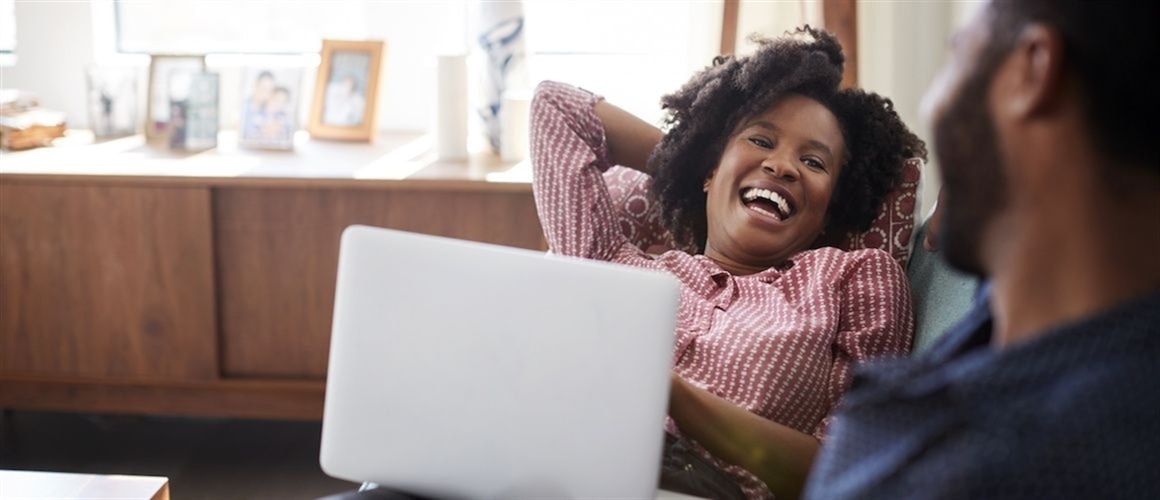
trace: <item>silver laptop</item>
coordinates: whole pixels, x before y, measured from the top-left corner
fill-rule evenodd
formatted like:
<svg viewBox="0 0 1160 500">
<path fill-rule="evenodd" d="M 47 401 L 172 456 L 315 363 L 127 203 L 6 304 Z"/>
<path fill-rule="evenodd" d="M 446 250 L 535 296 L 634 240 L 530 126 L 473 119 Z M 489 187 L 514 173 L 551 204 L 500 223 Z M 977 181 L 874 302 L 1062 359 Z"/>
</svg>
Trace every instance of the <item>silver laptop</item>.
<svg viewBox="0 0 1160 500">
<path fill-rule="evenodd" d="M 372 482 L 411 494 L 439 498 L 652 498 L 656 491 L 667 403 L 673 334 L 679 297 L 677 281 L 668 275 L 616 265 L 547 255 L 537 252 L 362 226 L 351 226 L 342 234 L 324 412 L 320 464 L 328 475 L 357 482 Z"/>
</svg>

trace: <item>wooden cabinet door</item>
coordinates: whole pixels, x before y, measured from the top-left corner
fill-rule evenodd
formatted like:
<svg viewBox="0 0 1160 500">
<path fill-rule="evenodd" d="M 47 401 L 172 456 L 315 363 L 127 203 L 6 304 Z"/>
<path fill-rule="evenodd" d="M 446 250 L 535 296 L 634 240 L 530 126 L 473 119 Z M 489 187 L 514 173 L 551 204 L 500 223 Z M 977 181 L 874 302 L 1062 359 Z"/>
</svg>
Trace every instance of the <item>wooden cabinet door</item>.
<svg viewBox="0 0 1160 500">
<path fill-rule="evenodd" d="M 215 193 L 216 241 L 219 270 L 223 371 L 227 376 L 252 377 L 324 378 L 326 373 L 340 235 L 348 225 L 362 224 L 541 250 L 545 247 L 531 191 L 499 191 L 371 189 L 250 189 L 229 187 Z"/>
<path fill-rule="evenodd" d="M 216 328 L 209 192 L 207 188 L 125 187 L 58 183 L 0 183 L 0 370 L 1 374 L 75 378 L 107 378 L 158 381 L 218 379 Z"/>
</svg>

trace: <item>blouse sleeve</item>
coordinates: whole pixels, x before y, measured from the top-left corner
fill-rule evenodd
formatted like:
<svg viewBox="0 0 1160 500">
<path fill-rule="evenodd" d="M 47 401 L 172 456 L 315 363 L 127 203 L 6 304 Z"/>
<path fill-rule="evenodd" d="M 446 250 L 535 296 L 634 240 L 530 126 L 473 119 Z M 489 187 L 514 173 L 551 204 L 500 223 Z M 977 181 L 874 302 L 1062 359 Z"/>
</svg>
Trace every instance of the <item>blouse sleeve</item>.
<svg viewBox="0 0 1160 500">
<path fill-rule="evenodd" d="M 603 126 L 593 109 L 601 98 L 587 91 L 562 83 L 546 81 L 537 86 L 531 105 L 531 146 L 534 196 L 543 231 L 550 251 L 558 254 L 609 261 L 625 240 L 619 229 L 610 196 L 601 173 L 612 167 L 608 159 Z"/>
<path fill-rule="evenodd" d="M 835 343 L 834 362 L 830 379 L 830 392 L 839 395 L 826 418 L 820 423 L 814 434 L 821 441 L 824 437 L 840 397 L 849 388 L 854 365 L 871 358 L 907 355 L 910 351 L 914 327 L 912 302 L 909 288 L 904 271 L 890 255 L 880 250 L 860 250 L 867 255 L 853 266 L 843 284 L 839 327 Z"/>
</svg>

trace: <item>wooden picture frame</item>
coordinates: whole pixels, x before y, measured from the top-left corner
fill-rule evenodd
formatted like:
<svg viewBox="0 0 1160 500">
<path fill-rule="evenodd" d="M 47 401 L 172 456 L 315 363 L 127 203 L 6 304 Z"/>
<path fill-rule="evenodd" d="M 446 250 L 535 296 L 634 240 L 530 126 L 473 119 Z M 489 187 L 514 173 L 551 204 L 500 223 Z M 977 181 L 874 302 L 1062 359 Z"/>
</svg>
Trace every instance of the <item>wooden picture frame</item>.
<svg viewBox="0 0 1160 500">
<path fill-rule="evenodd" d="M 206 68 L 204 55 L 181 55 L 153 54 L 151 58 L 149 72 L 145 119 L 145 133 L 148 140 L 163 140 L 167 141 L 171 91 L 169 87 L 170 79 L 174 72 L 202 73 Z"/>
<path fill-rule="evenodd" d="M 362 41 L 322 40 L 321 61 L 317 74 L 308 128 L 312 138 L 356 141 L 371 141 L 375 130 L 378 81 L 385 41 Z"/>
</svg>

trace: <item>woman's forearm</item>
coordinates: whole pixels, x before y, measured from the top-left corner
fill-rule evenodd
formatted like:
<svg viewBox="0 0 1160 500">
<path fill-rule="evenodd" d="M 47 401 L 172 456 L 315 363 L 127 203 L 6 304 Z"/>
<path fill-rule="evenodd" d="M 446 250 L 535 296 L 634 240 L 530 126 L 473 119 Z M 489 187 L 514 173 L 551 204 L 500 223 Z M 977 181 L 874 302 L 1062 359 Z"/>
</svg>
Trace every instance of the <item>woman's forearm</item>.
<svg viewBox="0 0 1160 500">
<path fill-rule="evenodd" d="M 594 112 L 604 125 L 609 157 L 612 163 L 635 169 L 649 174 L 647 167 L 647 159 L 663 137 L 663 133 L 656 127 L 618 107 L 602 100 L 595 105 Z"/>
<path fill-rule="evenodd" d="M 812 436 L 760 417 L 724 399 L 692 385 L 673 373 L 669 412 L 683 434 L 697 441 L 716 457 L 750 471 L 763 481 L 778 498 L 797 498 L 800 494 L 819 447 L 819 442 Z"/>
</svg>

